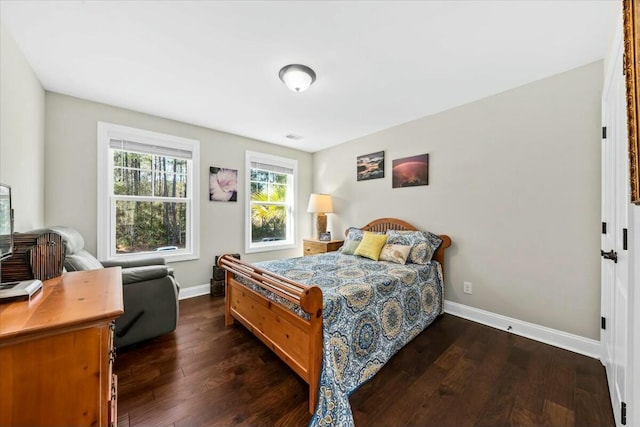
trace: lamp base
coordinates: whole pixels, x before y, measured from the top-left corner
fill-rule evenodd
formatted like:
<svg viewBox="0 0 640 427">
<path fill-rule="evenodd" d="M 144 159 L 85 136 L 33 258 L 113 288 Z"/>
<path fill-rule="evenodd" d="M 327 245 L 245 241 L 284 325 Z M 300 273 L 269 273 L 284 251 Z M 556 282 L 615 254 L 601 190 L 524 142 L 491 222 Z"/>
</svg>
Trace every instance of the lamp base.
<svg viewBox="0 0 640 427">
<path fill-rule="evenodd" d="M 326 232 L 327 224 L 327 218 L 326 214 L 322 213 L 318 213 L 317 216 L 317 225 L 316 223 L 317 238 L 319 238 L 321 233 L 325 233 Z"/>
</svg>

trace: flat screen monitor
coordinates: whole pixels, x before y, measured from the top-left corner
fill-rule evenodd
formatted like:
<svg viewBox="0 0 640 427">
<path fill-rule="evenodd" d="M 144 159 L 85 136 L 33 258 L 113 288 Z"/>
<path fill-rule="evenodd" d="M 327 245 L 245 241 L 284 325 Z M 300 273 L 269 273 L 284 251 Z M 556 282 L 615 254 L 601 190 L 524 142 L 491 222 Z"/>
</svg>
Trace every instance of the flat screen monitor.
<svg viewBox="0 0 640 427">
<path fill-rule="evenodd" d="M 4 259 L 12 255 L 13 248 L 13 216 L 11 200 L 11 189 L 9 185 L 0 184 L 0 260 Z"/>
</svg>

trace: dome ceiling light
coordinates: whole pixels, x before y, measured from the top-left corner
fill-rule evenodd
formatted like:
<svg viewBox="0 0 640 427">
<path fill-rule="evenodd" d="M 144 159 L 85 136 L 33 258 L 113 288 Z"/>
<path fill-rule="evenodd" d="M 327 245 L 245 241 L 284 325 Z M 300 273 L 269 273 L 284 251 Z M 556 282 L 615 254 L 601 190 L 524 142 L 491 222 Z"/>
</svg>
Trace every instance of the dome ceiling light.
<svg viewBox="0 0 640 427">
<path fill-rule="evenodd" d="M 309 88 L 309 86 L 316 80 L 316 74 L 310 67 L 299 64 L 290 64 L 283 67 L 279 72 L 279 77 L 289 89 L 295 92 L 301 92 Z"/>
</svg>

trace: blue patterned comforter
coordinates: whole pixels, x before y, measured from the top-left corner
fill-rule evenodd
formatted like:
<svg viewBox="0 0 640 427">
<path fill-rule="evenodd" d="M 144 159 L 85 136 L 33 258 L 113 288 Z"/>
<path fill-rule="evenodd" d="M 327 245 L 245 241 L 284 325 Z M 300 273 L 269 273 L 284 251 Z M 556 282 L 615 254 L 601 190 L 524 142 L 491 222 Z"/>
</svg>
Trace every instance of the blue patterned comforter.
<svg viewBox="0 0 640 427">
<path fill-rule="evenodd" d="M 309 426 L 353 426 L 353 420 L 348 398 L 357 388 L 371 378 L 390 358 L 434 320 L 443 310 L 443 284 L 441 266 L 436 262 L 426 265 L 409 264 L 401 265 L 383 261 L 375 261 L 351 255 L 343 255 L 339 251 L 311 256 L 256 263 L 259 267 L 307 285 L 317 285 L 322 289 L 324 305 L 323 316 L 323 366 L 320 378 L 319 402 Z M 256 286 L 250 286 L 274 300 L 280 299 Z M 302 315 L 307 315 L 290 304 L 283 304 Z"/>
</svg>

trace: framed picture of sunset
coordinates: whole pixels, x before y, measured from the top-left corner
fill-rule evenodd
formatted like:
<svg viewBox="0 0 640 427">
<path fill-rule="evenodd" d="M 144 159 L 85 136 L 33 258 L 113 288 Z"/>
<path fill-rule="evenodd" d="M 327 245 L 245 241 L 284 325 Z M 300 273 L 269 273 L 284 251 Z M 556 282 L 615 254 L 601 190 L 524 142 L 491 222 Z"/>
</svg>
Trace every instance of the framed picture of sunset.
<svg viewBox="0 0 640 427">
<path fill-rule="evenodd" d="M 369 180 L 374 179 L 384 178 L 384 160 L 385 158 L 384 151 L 380 151 L 374 153 L 363 155 L 357 157 L 357 181 Z"/>
<path fill-rule="evenodd" d="M 429 154 L 423 154 L 399 159 L 392 160 L 392 188 L 420 186 L 428 185 L 429 163 Z"/>
</svg>

